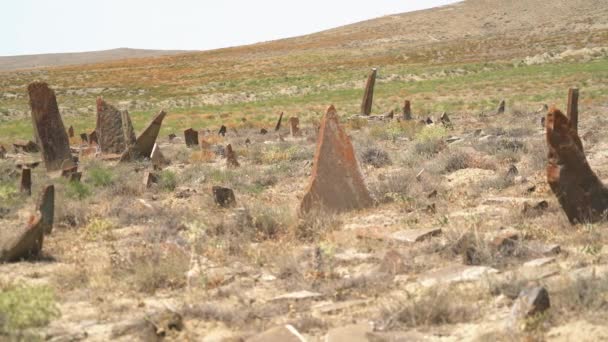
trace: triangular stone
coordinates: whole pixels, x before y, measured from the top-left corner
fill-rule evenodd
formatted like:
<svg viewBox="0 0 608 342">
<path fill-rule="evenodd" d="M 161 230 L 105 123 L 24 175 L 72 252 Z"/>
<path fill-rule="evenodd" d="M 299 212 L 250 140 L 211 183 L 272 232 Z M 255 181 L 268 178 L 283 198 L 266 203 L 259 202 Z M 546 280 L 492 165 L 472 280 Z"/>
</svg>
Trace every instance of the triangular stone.
<svg viewBox="0 0 608 342">
<path fill-rule="evenodd" d="M 120 161 L 130 161 L 136 159 L 149 158 L 161 128 L 162 123 L 166 115 L 167 112 L 161 111 L 146 128 L 137 139 L 134 145 L 125 151 L 121 157 Z"/>
<path fill-rule="evenodd" d="M 36 138 L 39 142 L 47 171 L 55 171 L 60 169 L 62 164 L 66 161 L 73 163 L 70 151 L 69 140 L 68 136 L 60 115 L 54 91 L 50 89 L 46 83 L 40 82 L 33 82 L 28 87 L 32 119 Z"/>
<path fill-rule="evenodd" d="M 335 108 L 331 106 L 327 111 L 321 123 L 313 165 L 311 180 L 301 204 L 300 213 L 307 213 L 315 209 L 320 209 L 337 212 L 366 208 L 373 205 L 373 200 L 366 186 L 360 171 L 350 139 L 340 126 Z"/>
<path fill-rule="evenodd" d="M 40 212 L 36 212 L 29 220 L 28 224 L 24 227 L 3 227 L 0 231 L 0 263 L 5 262 L 12 262 L 37 256 L 40 254 L 42 247 L 44 237 L 42 219 Z"/>
<path fill-rule="evenodd" d="M 41 213 L 42 219 L 43 230 L 46 235 L 50 234 L 52 231 L 54 220 L 54 208 L 55 196 L 54 185 L 47 185 L 44 189 L 38 202 L 38 209 Z"/>
<path fill-rule="evenodd" d="M 122 153 L 135 142 L 135 136 L 131 121 L 127 111 L 121 111 L 109 104 L 100 97 L 97 100 L 97 124 L 96 129 L 99 145 L 103 153 Z"/>
</svg>

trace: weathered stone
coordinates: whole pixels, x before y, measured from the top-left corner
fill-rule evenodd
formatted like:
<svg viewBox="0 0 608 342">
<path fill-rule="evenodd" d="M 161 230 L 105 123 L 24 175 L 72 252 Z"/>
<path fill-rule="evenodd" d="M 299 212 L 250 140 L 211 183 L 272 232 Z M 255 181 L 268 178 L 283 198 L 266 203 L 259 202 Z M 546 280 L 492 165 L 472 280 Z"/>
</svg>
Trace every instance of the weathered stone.
<svg viewBox="0 0 608 342">
<path fill-rule="evenodd" d="M 44 189 L 38 201 L 37 207 L 41 214 L 42 222 L 42 226 L 44 234 L 48 235 L 52 232 L 54 221 L 54 210 L 55 196 L 54 185 L 47 185 Z"/>
<path fill-rule="evenodd" d="M 384 119 L 387 120 L 393 120 L 394 118 L 394 110 L 391 110 L 391 111 L 384 115 Z"/>
<path fill-rule="evenodd" d="M 317 146 L 314 159 L 311 180 L 300 206 L 300 212 L 304 214 L 316 209 L 340 212 L 365 208 L 373 205 L 373 200 L 366 186 L 360 171 L 350 139 L 339 124 L 338 117 L 334 106 L 330 106 L 322 120 L 317 142 Z"/>
<path fill-rule="evenodd" d="M 129 147 L 135 143 L 135 135 L 132 124 L 127 111 L 121 111 L 109 104 L 100 97 L 97 100 L 97 119 L 96 132 L 100 148 L 103 153 L 123 153 Z"/>
<path fill-rule="evenodd" d="M 82 145 L 83 144 L 88 144 L 88 135 L 86 133 L 81 133 L 80 135 Z"/>
<path fill-rule="evenodd" d="M 31 169 L 27 168 L 23 168 L 22 171 L 21 175 L 20 188 L 20 192 L 26 194 L 27 196 L 31 196 L 31 188 L 32 184 L 31 179 Z"/>
<path fill-rule="evenodd" d="M 505 100 L 501 100 L 497 109 L 496 114 L 504 114 L 506 107 L 506 102 Z"/>
<path fill-rule="evenodd" d="M 78 168 L 75 164 L 74 166 L 69 166 L 62 169 L 61 174 L 62 177 L 70 179 L 72 176 L 72 174 L 78 172 Z"/>
<path fill-rule="evenodd" d="M 473 266 L 455 265 L 457 266 L 448 267 L 441 269 L 428 272 L 419 278 L 420 284 L 426 287 L 431 287 L 440 284 L 446 285 L 452 283 L 476 281 L 488 275 L 497 273 L 497 270 L 489 267 L 481 266 Z"/>
<path fill-rule="evenodd" d="M 284 114 L 285 113 L 281 112 L 279 118 L 275 127 L 275 131 L 279 131 L 281 127 L 282 121 L 282 119 Z"/>
<path fill-rule="evenodd" d="M 264 135 L 268 133 L 269 132 L 265 129 L 263 127 L 260 131 L 260 134 Z"/>
<path fill-rule="evenodd" d="M 251 143 L 251 141 L 248 137 L 245 142 L 246 145 L 250 145 Z"/>
<path fill-rule="evenodd" d="M 447 113 L 448 112 L 443 112 L 441 116 L 440 117 L 440 121 L 443 125 L 447 127 L 451 127 L 452 125 L 451 121 Z"/>
<path fill-rule="evenodd" d="M 31 141 L 18 141 L 14 143 L 13 144 L 14 151 L 17 153 L 21 152 L 28 153 L 35 153 L 40 151 L 40 149 L 38 145 L 34 142 L 30 140 Z"/>
<path fill-rule="evenodd" d="M 88 136 L 88 141 L 89 145 L 94 145 L 92 144 L 99 145 L 99 143 L 97 133 L 94 129 Z"/>
<path fill-rule="evenodd" d="M 273 301 L 284 300 L 301 300 L 317 298 L 322 297 L 321 293 L 312 292 L 304 290 L 305 291 L 301 291 L 293 292 L 282 295 L 272 298 Z"/>
<path fill-rule="evenodd" d="M 275 327 L 268 330 L 252 337 L 247 339 L 246 342 L 306 342 L 306 340 L 293 326 L 289 325 L 284 325 Z"/>
<path fill-rule="evenodd" d="M 169 141 L 173 141 L 177 136 L 173 133 L 169 134 L 168 137 Z M 198 132 L 197 133 L 198 135 Z"/>
<path fill-rule="evenodd" d="M 240 165 L 237 159 L 236 154 L 233 150 L 231 144 L 226 145 L 226 157 L 227 167 L 232 168 L 239 167 Z"/>
<path fill-rule="evenodd" d="M 432 119 L 429 117 L 428 116 L 425 122 L 426 125 L 430 125 L 434 123 Z"/>
<path fill-rule="evenodd" d="M 549 207 L 549 205 L 547 201 L 543 200 L 533 205 L 527 202 L 524 203 L 524 208 L 523 206 L 522 214 L 527 217 L 534 217 L 541 216 Z"/>
<path fill-rule="evenodd" d="M 292 137 L 298 137 L 302 135 L 299 126 L 299 118 L 295 117 L 291 117 L 289 120 L 290 128 L 290 132 Z"/>
<path fill-rule="evenodd" d="M 442 232 L 441 228 L 432 228 L 428 229 L 412 229 L 400 231 L 394 233 L 390 235 L 391 239 L 396 241 L 410 243 L 420 242 L 430 238 L 434 236 L 440 235 Z"/>
<path fill-rule="evenodd" d="M 549 150 L 548 154 L 547 179 L 552 190 L 571 223 L 594 222 L 605 218 L 608 207 L 608 190 L 593 171 L 587 161 L 581 141 L 572 122 L 559 110 L 554 107 L 547 113 L 546 126 L 546 137 Z"/>
<path fill-rule="evenodd" d="M 170 163 L 164 156 L 161 151 L 158 145 L 156 144 L 155 143 L 150 156 L 150 159 L 153 166 L 156 170 L 160 170 L 169 165 Z"/>
<path fill-rule="evenodd" d="M 372 110 L 373 99 L 375 82 L 377 74 L 377 69 L 373 68 L 367 80 L 362 102 L 361 107 L 361 114 L 367 116 L 371 114 Z"/>
<path fill-rule="evenodd" d="M 236 201 L 234 193 L 232 189 L 222 187 L 218 186 L 213 186 L 212 189 L 213 194 L 215 203 L 220 206 L 226 208 L 231 207 L 236 205 Z"/>
<path fill-rule="evenodd" d="M 513 319 L 517 320 L 536 315 L 544 312 L 551 307 L 548 291 L 543 287 L 536 287 L 522 290 L 512 308 L 511 314 Z"/>
<path fill-rule="evenodd" d="M 12 262 L 39 256 L 42 247 L 44 235 L 43 230 L 42 219 L 40 213 L 36 212 L 29 220 L 26 226 L 18 228 L 4 227 L 0 230 L 0 263 L 5 262 Z"/>
<path fill-rule="evenodd" d="M 409 100 L 405 100 L 403 110 L 403 114 L 402 118 L 405 120 L 412 120 L 411 105 L 411 104 Z"/>
<path fill-rule="evenodd" d="M 579 90 L 576 88 L 570 88 L 569 91 L 568 98 L 567 117 L 570 123 L 570 127 L 576 132 L 578 132 L 578 108 Z"/>
<path fill-rule="evenodd" d="M 155 174 L 149 171 L 146 171 L 144 174 L 143 183 L 145 189 L 149 188 L 154 184 L 158 183 L 158 176 Z"/>
<path fill-rule="evenodd" d="M 121 157 L 120 161 L 130 161 L 135 159 L 150 158 L 154 146 L 163 122 L 167 112 L 161 111 L 152 121 L 136 140 L 134 145 L 128 148 Z"/>
<path fill-rule="evenodd" d="M 28 90 L 30 101 L 31 112 L 35 135 L 40 146 L 47 171 L 54 171 L 59 170 L 64 162 L 72 162 L 72 157 L 70 152 L 69 139 L 67 133 L 60 115 L 54 91 L 50 89 L 46 83 L 39 82 L 35 82 L 28 85 Z"/>
<path fill-rule="evenodd" d="M 227 134 L 227 130 L 226 126 L 222 125 L 220 128 L 219 132 L 218 130 L 218 135 L 225 136 L 226 132 Z"/>
<path fill-rule="evenodd" d="M 191 147 L 200 145 L 199 144 L 199 136 L 198 131 L 196 131 L 191 128 L 185 130 L 184 133 L 185 142 L 187 147 Z"/>
<path fill-rule="evenodd" d="M 70 126 L 68 129 L 68 137 L 70 138 L 74 137 L 74 130 L 73 126 Z"/>
<path fill-rule="evenodd" d="M 353 342 L 368 342 L 369 340 L 367 334 L 373 332 L 373 326 L 364 322 L 363 324 L 354 324 L 332 329 L 328 332 L 325 338 L 325 342 L 340 342 L 344 341 Z"/>
</svg>

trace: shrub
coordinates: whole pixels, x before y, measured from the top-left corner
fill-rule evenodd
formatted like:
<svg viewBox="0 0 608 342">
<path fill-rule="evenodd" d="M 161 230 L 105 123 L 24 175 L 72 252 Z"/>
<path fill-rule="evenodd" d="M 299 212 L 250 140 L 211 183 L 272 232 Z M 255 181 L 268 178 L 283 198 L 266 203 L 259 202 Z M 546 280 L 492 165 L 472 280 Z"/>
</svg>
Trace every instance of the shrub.
<svg viewBox="0 0 608 342">
<path fill-rule="evenodd" d="M 113 182 L 113 175 L 111 171 L 97 166 L 89 169 L 88 174 L 88 179 L 93 186 L 98 187 L 105 187 L 111 185 Z"/>
<path fill-rule="evenodd" d="M 159 178 L 159 187 L 164 190 L 169 192 L 174 191 L 177 185 L 177 178 L 175 173 L 169 170 L 165 170 L 160 173 Z"/>
<path fill-rule="evenodd" d="M 361 155 L 361 161 L 365 164 L 371 165 L 376 168 L 380 168 L 392 164 L 392 162 L 387 152 L 379 148 L 371 147 L 367 147 L 369 148 L 364 149 Z"/>
<path fill-rule="evenodd" d="M 71 181 L 66 184 L 65 191 L 67 197 L 73 199 L 81 200 L 86 198 L 91 195 L 90 188 L 85 184 L 81 182 L 77 181 Z"/>
<path fill-rule="evenodd" d="M 98 218 L 93 218 L 87 225 L 84 229 L 85 235 L 87 240 L 91 240 L 93 241 L 102 238 L 106 240 L 111 238 L 111 230 L 115 227 L 112 223 L 107 220 Z"/>
<path fill-rule="evenodd" d="M 0 286 L 0 335 L 5 334 L 14 334 L 29 328 L 41 327 L 46 325 L 54 318 L 59 316 L 59 311 L 55 303 L 54 295 L 51 289 L 46 286 L 37 286 L 11 285 Z"/>
</svg>

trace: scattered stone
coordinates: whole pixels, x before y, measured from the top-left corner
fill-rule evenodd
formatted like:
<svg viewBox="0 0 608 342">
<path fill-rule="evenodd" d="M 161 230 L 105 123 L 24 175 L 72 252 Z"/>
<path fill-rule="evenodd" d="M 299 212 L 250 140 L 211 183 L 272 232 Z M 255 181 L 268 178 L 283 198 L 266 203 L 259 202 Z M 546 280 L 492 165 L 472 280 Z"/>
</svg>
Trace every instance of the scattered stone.
<svg viewBox="0 0 608 342">
<path fill-rule="evenodd" d="M 299 118 L 295 117 L 291 117 L 289 120 L 290 128 L 290 132 L 292 137 L 299 137 L 302 135 L 299 126 Z"/>
<path fill-rule="evenodd" d="M 40 145 L 43 157 L 47 171 L 55 171 L 61 169 L 65 162 L 73 164 L 70 150 L 69 141 L 58 107 L 54 91 L 50 89 L 46 83 L 40 82 L 33 82 L 28 87 L 32 119 L 33 119 L 35 136 Z"/>
<path fill-rule="evenodd" d="M 172 133 L 168 135 L 168 138 L 170 142 L 174 140 L 176 138 L 177 138 L 176 134 Z M 198 132 L 197 133 L 198 135 Z"/>
<path fill-rule="evenodd" d="M 38 256 L 41 251 L 44 237 L 41 214 L 37 212 L 30 217 L 29 221 L 25 227 L 14 228 L 8 227 L 3 227 L 0 231 L 0 263 L 7 262 L 13 262 Z"/>
<path fill-rule="evenodd" d="M 369 342 L 368 333 L 373 332 L 373 326 L 370 324 L 364 323 L 362 324 L 354 324 L 332 329 L 328 332 L 325 338 L 325 342 L 340 342 L 344 341 L 353 342 Z"/>
<path fill-rule="evenodd" d="M 496 114 L 504 114 L 506 107 L 506 102 L 505 100 L 501 100 L 497 109 Z"/>
<path fill-rule="evenodd" d="M 283 295 L 272 298 L 272 301 L 283 300 L 302 300 L 316 298 L 322 297 L 321 293 L 312 292 L 304 290 L 300 291 L 288 293 Z"/>
<path fill-rule="evenodd" d="M 390 235 L 391 239 L 399 242 L 410 243 L 420 242 L 428 239 L 432 237 L 440 235 L 442 232 L 441 228 L 432 228 L 428 229 L 412 229 L 400 231 L 394 233 Z"/>
<path fill-rule="evenodd" d="M 222 125 L 220 128 L 219 132 L 218 130 L 218 135 L 225 136 L 226 132 L 227 134 L 227 130 L 226 126 Z"/>
<path fill-rule="evenodd" d="M 232 148 L 231 144 L 226 145 L 226 153 L 227 167 L 231 168 L 235 168 L 240 166 L 235 153 Z"/>
<path fill-rule="evenodd" d="M 158 145 L 156 144 L 155 143 L 150 156 L 150 159 L 155 170 L 160 170 L 169 165 L 170 163 L 164 156 L 161 151 Z"/>
<path fill-rule="evenodd" d="M 31 177 L 31 169 L 27 168 L 23 168 L 21 174 L 20 188 L 20 192 L 26 194 L 27 196 L 31 196 L 31 188 L 32 184 Z"/>
<path fill-rule="evenodd" d="M 456 265 L 454 266 L 431 271 L 423 275 L 419 280 L 420 284 L 426 287 L 431 287 L 440 284 L 448 284 L 452 283 L 476 281 L 486 276 L 498 273 L 498 270 L 489 267 L 481 266 L 476 266 Z"/>
<path fill-rule="evenodd" d="M 149 188 L 154 184 L 157 184 L 159 180 L 157 175 L 149 171 L 146 171 L 144 174 L 143 182 L 144 188 L 148 189 Z"/>
<path fill-rule="evenodd" d="M 546 258 L 541 258 L 532 260 L 527 262 L 522 266 L 526 267 L 540 267 L 556 262 L 556 258 L 554 257 L 544 257 Z"/>
<path fill-rule="evenodd" d="M 547 178 L 551 189 L 556 196 L 571 223 L 594 222 L 605 218 L 608 207 L 608 190 L 590 167 L 586 158 L 581 141 L 574 126 L 576 122 L 572 122 L 560 111 L 553 106 L 547 115 L 546 136 L 549 149 L 548 155 Z"/>
<path fill-rule="evenodd" d="M 187 147 L 191 147 L 198 146 L 199 144 L 199 136 L 198 131 L 196 131 L 191 128 L 185 130 L 184 133 L 185 142 Z"/>
<path fill-rule="evenodd" d="M 272 328 L 253 337 L 247 339 L 246 342 L 306 342 L 306 339 L 291 325 L 284 325 Z"/>
<path fill-rule="evenodd" d="M 73 126 L 70 126 L 68 129 L 68 137 L 70 138 L 74 137 L 74 130 Z"/>
<path fill-rule="evenodd" d="M 49 235 L 52 231 L 54 222 L 54 210 L 55 196 L 54 185 L 46 185 L 38 201 L 37 207 L 41 215 L 42 223 L 42 227 L 45 235 Z"/>
<path fill-rule="evenodd" d="M 277 123 L 275 127 L 275 131 L 279 131 L 281 127 L 282 119 L 284 114 L 285 113 L 281 112 Z"/>
<path fill-rule="evenodd" d="M 361 107 L 361 114 L 367 116 L 371 115 L 373 100 L 375 82 L 377 74 L 377 69 L 373 67 L 372 71 L 368 77 L 364 94 Z"/>
<path fill-rule="evenodd" d="M 260 134 L 265 135 L 269 132 L 265 129 L 263 127 L 260 131 Z"/>
<path fill-rule="evenodd" d="M 163 309 L 165 310 L 148 315 L 145 320 L 146 322 L 152 329 L 157 338 L 163 338 L 168 336 L 172 332 L 178 332 L 184 329 L 183 317 L 178 313 L 167 309 Z"/>
<path fill-rule="evenodd" d="M 213 186 L 212 189 L 213 194 L 215 203 L 221 207 L 225 208 L 232 207 L 236 205 L 236 201 L 234 193 L 232 189 L 222 187 L 218 186 Z"/>
<path fill-rule="evenodd" d="M 443 112 L 441 116 L 440 117 L 440 122 L 446 127 L 451 127 L 452 125 L 451 121 L 447 113 L 448 112 Z"/>
<path fill-rule="evenodd" d="M 403 119 L 406 120 L 412 120 L 411 105 L 410 101 L 409 100 L 405 100 L 403 110 Z"/>
<path fill-rule="evenodd" d="M 38 145 L 32 141 L 31 140 L 29 141 L 18 141 L 14 143 L 13 142 L 14 151 L 17 153 L 21 152 L 28 153 L 35 153 L 40 151 L 40 149 Z"/>
<path fill-rule="evenodd" d="M 333 104 L 328 109 L 321 122 L 321 127 L 318 138 L 310 183 L 300 206 L 300 212 L 304 214 L 309 212 L 316 208 L 338 212 L 360 209 L 372 206 L 373 202 L 359 169 L 351 141 L 339 124 L 338 117 Z"/>
<path fill-rule="evenodd" d="M 550 300 L 548 292 L 544 287 L 536 287 L 522 290 L 512 308 L 511 313 L 512 319 L 517 321 L 544 312 L 550 308 Z"/>
<path fill-rule="evenodd" d="M 517 247 L 518 242 L 520 238 L 519 232 L 512 230 L 506 230 L 508 231 L 502 232 L 495 237 L 493 239 L 489 244 L 492 248 L 498 252 L 503 255 L 512 255 Z"/>
<path fill-rule="evenodd" d="M 120 162 L 136 160 L 134 159 L 150 158 L 154 146 L 163 121 L 167 112 L 161 111 L 152 121 L 136 140 L 135 144 L 127 149 L 122 155 L 120 159 Z"/>
</svg>

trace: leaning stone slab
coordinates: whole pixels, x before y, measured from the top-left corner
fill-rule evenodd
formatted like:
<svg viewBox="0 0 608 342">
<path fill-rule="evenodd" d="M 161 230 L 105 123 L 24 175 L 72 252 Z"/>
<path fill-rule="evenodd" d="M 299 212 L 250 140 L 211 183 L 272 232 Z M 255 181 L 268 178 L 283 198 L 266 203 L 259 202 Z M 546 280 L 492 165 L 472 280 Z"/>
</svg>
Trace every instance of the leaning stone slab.
<svg viewBox="0 0 608 342">
<path fill-rule="evenodd" d="M 373 205 L 373 200 L 366 186 L 360 171 L 350 139 L 339 124 L 337 113 L 334 106 L 330 106 L 322 120 L 318 137 L 311 178 L 309 185 L 300 206 L 300 213 L 305 214 L 316 209 L 338 212 L 367 208 Z"/>
<path fill-rule="evenodd" d="M 25 227 L 2 227 L 0 230 L 0 263 L 5 262 L 13 262 L 38 256 L 42 248 L 44 235 L 41 214 L 37 211 L 30 219 Z"/>
<path fill-rule="evenodd" d="M 454 266 L 440 269 L 428 272 L 419 279 L 420 284 L 426 287 L 431 287 L 440 284 L 446 284 L 475 281 L 479 280 L 486 276 L 498 273 L 498 270 L 489 267 L 481 266 L 474 266 L 456 265 Z"/>
<path fill-rule="evenodd" d="M 377 73 L 377 69 L 374 67 L 368 77 L 362 102 L 361 107 L 361 114 L 367 116 L 371 114 L 373 101 L 374 89 Z"/>
<path fill-rule="evenodd" d="M 306 342 L 306 339 L 291 325 L 285 325 L 281 326 L 275 327 L 266 331 L 247 339 L 246 342 Z"/>
<path fill-rule="evenodd" d="M 284 114 L 285 113 L 281 112 L 279 118 L 275 127 L 275 131 L 279 131 L 281 127 L 283 116 Z"/>
<path fill-rule="evenodd" d="M 100 97 L 97 100 L 97 121 L 96 132 L 100 148 L 103 153 L 122 153 L 130 146 L 134 144 L 136 139 L 133 127 L 127 111 L 121 111 L 109 104 Z"/>
<path fill-rule="evenodd" d="M 161 128 L 162 123 L 166 115 L 167 112 L 161 111 L 146 128 L 137 139 L 134 145 L 127 149 L 122 155 L 120 159 L 122 162 L 146 158 L 150 158 L 152 151 Z"/>
<path fill-rule="evenodd" d="M 312 292 L 304 290 L 304 291 L 293 292 L 272 298 L 272 301 L 283 300 L 300 300 L 316 298 L 322 297 L 321 293 Z"/>
<path fill-rule="evenodd" d="M 46 83 L 39 82 L 35 82 L 28 85 L 28 90 L 30 101 L 31 112 L 35 134 L 40 146 L 47 171 L 55 171 L 61 169 L 62 165 L 67 162 L 73 163 L 70 151 L 69 140 L 67 133 L 60 115 L 54 91 L 50 89 Z"/>
</svg>

